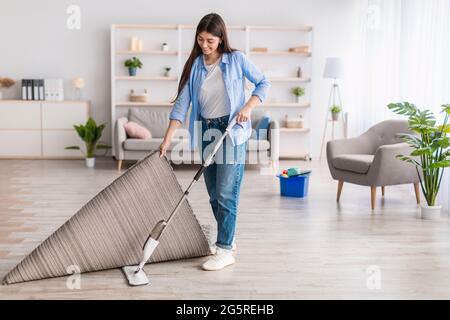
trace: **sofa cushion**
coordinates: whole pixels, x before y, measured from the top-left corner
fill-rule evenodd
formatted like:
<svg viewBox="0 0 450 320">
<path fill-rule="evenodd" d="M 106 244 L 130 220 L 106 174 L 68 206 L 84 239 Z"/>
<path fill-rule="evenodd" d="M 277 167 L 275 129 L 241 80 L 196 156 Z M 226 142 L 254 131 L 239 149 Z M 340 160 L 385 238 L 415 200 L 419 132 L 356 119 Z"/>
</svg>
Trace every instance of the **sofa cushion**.
<svg viewBox="0 0 450 320">
<path fill-rule="evenodd" d="M 333 166 L 338 169 L 357 173 L 362 174 L 366 174 L 368 171 L 373 161 L 374 155 L 366 154 L 341 154 L 333 159 L 332 162 Z"/>
<path fill-rule="evenodd" d="M 139 139 L 128 139 L 124 142 L 123 147 L 125 150 L 144 151 L 158 150 L 160 145 L 164 138 L 153 138 L 145 140 Z M 189 151 L 189 140 L 185 139 L 181 140 L 176 138 L 173 138 L 167 150 L 170 151 L 177 147 L 177 150 L 184 150 Z M 180 142 L 183 145 L 179 145 Z"/>
<path fill-rule="evenodd" d="M 153 138 L 163 138 L 169 123 L 169 111 L 157 111 L 149 109 L 141 108 L 130 108 L 128 112 L 128 120 L 134 122 L 148 129 L 152 134 Z"/>
<path fill-rule="evenodd" d="M 128 139 L 124 141 L 123 146 L 125 150 L 143 151 L 158 150 L 164 138 L 154 138 L 145 140 L 139 139 Z M 267 150 L 271 147 L 269 141 L 265 140 L 261 140 L 249 139 L 247 151 L 260 151 Z M 181 139 L 173 138 L 169 147 L 168 148 L 169 151 L 173 150 L 174 147 L 177 146 L 177 150 L 183 149 L 184 150 L 189 151 L 189 139 L 182 139 L 182 141 L 183 145 L 177 145 L 180 143 Z"/>
<path fill-rule="evenodd" d="M 248 151 L 257 151 L 266 150 L 270 149 L 270 144 L 268 140 L 263 140 L 249 139 L 248 141 L 248 145 L 247 147 Z"/>
</svg>

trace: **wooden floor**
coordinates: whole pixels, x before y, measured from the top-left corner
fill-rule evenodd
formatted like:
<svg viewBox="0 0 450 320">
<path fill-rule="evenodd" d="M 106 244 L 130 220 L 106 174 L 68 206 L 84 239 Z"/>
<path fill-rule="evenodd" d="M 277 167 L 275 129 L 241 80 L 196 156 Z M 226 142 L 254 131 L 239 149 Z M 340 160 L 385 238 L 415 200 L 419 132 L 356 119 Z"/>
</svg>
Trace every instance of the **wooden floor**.
<svg viewBox="0 0 450 320">
<path fill-rule="evenodd" d="M 335 201 L 337 183 L 331 180 L 327 167 L 316 162 L 282 161 L 281 167 L 297 166 L 313 168 L 308 199 L 280 198 L 277 178 L 272 175 L 261 174 L 258 168 L 248 168 L 245 173 L 238 220 L 236 264 L 218 272 L 204 272 L 199 267 L 206 258 L 146 265 L 145 269 L 152 284 L 144 287 L 128 287 L 119 269 L 81 275 L 81 289 L 67 289 L 67 278 L 56 278 L 0 287 L 0 298 L 27 299 L 73 298 L 88 299 L 102 298 L 149 299 L 385 299 L 401 298 L 450 299 L 450 220 L 446 214 L 440 221 L 424 221 L 418 218 L 419 211 L 416 205 L 413 186 L 386 187 L 386 194 L 383 200 L 379 189 L 375 211 L 370 211 L 370 188 L 344 184 L 340 206 Z M 109 159 L 97 159 L 97 168 L 87 169 L 81 160 L 0 160 L 0 277 L 2 277 L 33 249 L 77 211 L 85 203 L 120 174 L 115 169 L 117 164 Z M 189 200 L 201 224 L 214 224 L 203 180 L 190 191 Z M 185 188 L 195 174 L 195 167 L 176 168 L 176 175 Z M 380 279 L 380 290 L 366 284 L 376 278 Z M 370 270 L 380 271 L 371 275 Z"/>
</svg>

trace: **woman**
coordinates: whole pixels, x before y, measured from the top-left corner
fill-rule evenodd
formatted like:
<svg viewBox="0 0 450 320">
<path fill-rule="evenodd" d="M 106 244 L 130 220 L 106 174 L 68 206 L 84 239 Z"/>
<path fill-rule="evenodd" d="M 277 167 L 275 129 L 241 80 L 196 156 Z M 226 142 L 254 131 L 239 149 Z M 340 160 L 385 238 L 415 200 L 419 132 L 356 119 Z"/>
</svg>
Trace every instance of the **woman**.
<svg viewBox="0 0 450 320">
<path fill-rule="evenodd" d="M 203 17 L 197 27 L 193 49 L 183 69 L 174 106 L 170 114 L 170 122 L 163 141 L 159 148 L 161 157 L 165 155 L 175 132 L 185 120 L 191 103 L 192 107 L 189 120 L 190 144 L 193 151 L 199 144 L 201 148 L 202 160 L 204 161 L 212 149 L 208 142 L 214 136 L 214 141 L 224 132 L 230 120 L 236 116 L 237 123 L 216 155 L 215 160 L 204 172 L 205 181 L 214 215 L 217 222 L 217 235 L 216 248 L 212 248 L 213 256 L 201 266 L 205 270 L 219 270 L 235 262 L 232 252 L 240 190 L 244 169 L 246 150 L 246 142 L 251 134 L 250 116 L 253 108 L 263 101 L 270 85 L 260 70 L 249 61 L 244 54 L 230 47 L 224 22 L 218 14 L 212 13 Z M 245 81 L 244 77 L 256 85 L 251 97 L 246 102 L 244 89 Z"/>
</svg>

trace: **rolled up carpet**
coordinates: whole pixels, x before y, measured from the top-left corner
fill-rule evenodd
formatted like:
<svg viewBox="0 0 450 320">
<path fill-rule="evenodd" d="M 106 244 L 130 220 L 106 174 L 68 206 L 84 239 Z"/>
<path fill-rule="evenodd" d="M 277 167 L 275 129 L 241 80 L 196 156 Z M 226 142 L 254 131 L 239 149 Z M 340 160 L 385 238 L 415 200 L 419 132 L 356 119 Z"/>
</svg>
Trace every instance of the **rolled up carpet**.
<svg viewBox="0 0 450 320">
<path fill-rule="evenodd" d="M 123 267 L 121 266 L 138 264 L 142 255 L 142 247 L 154 225 L 160 220 L 167 219 L 184 193 L 167 159 L 159 157 L 159 152 L 155 151 L 134 165 L 83 206 L 80 210 L 26 257 L 4 277 L 3 284 L 9 284 L 40 279 L 70 275 L 73 271 L 73 266 L 77 266 L 81 273 Z M 157 262 L 204 256 L 209 254 L 208 242 L 187 200 L 185 200 L 162 238 L 150 262 Z"/>
</svg>

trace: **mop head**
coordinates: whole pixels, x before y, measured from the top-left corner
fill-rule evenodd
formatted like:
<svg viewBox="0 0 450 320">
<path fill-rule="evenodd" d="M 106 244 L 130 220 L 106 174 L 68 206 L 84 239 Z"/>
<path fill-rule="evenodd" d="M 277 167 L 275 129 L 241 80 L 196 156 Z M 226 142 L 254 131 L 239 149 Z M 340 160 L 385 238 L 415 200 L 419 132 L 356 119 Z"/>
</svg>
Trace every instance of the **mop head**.
<svg viewBox="0 0 450 320">
<path fill-rule="evenodd" d="M 129 285 L 134 286 L 138 286 L 150 284 L 148 278 L 143 269 L 143 268 L 136 272 L 138 265 L 134 265 L 136 266 L 126 266 L 121 269 L 124 273 L 129 283 Z"/>
<path fill-rule="evenodd" d="M 137 265 L 142 257 L 142 247 L 152 229 L 158 221 L 165 219 L 170 215 L 184 193 L 167 159 L 159 157 L 159 152 L 155 151 L 134 165 L 88 202 L 73 216 L 24 259 L 4 277 L 3 284 L 9 284 L 47 278 L 71 275 L 74 269 L 82 273 Z M 204 256 L 210 253 L 208 242 L 187 200 L 185 199 L 158 247 L 151 256 L 151 263 Z"/>
</svg>

